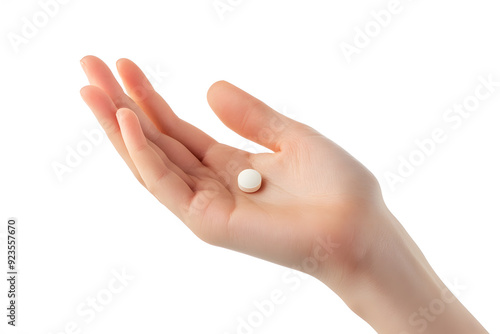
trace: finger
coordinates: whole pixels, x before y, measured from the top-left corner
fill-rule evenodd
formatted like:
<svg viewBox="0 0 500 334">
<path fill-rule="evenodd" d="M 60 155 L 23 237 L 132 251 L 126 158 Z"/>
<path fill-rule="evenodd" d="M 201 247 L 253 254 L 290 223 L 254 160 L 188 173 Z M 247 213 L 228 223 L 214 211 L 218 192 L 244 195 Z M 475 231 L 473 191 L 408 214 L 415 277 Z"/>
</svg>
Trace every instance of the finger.
<svg viewBox="0 0 500 334">
<path fill-rule="evenodd" d="M 123 141 L 122 135 L 116 118 L 116 108 L 107 94 L 99 88 L 95 86 L 87 86 L 81 89 L 81 96 L 93 112 L 117 151 L 120 154 L 140 183 L 144 185 L 144 182 L 131 158 Z M 190 177 L 182 170 L 177 166 L 171 163 L 168 158 L 169 153 L 174 156 L 176 156 L 176 151 L 172 149 L 166 154 L 153 143 L 148 140 L 149 143 L 166 164 L 172 164 L 172 170 L 182 177 L 190 187 L 194 187 L 194 183 Z M 183 159 L 180 155 L 177 160 Z"/>
<path fill-rule="evenodd" d="M 117 109 L 122 108 L 128 108 L 134 111 L 141 122 L 141 126 L 147 138 L 153 141 L 159 136 L 159 131 L 132 99 L 126 95 L 122 88 L 107 65 L 100 59 L 94 56 L 86 56 L 81 61 L 82 66 L 88 78 L 91 85 L 97 86 L 103 90 L 111 98 Z"/>
<path fill-rule="evenodd" d="M 155 141 L 157 146 L 168 158 L 170 160 L 187 174 L 198 175 L 207 172 L 207 168 L 183 145 L 176 140 L 167 135 L 163 134 Z"/>
<path fill-rule="evenodd" d="M 209 105 L 224 124 L 237 133 L 244 137 L 270 149 L 275 152 L 280 151 L 280 147 L 292 136 L 297 135 L 296 128 L 301 124 L 277 112 L 261 101 L 233 85 L 224 81 L 219 81 L 212 85 L 209 90 L 207 96 Z"/>
<path fill-rule="evenodd" d="M 138 119 L 134 112 L 129 109 L 124 108 L 117 111 L 117 117 L 126 147 L 140 174 L 150 192 L 171 211 L 183 220 L 187 215 L 190 203 L 194 195 L 193 191 L 190 188 L 180 177 L 166 166 L 151 146 L 149 146 L 140 126 Z"/>
<path fill-rule="evenodd" d="M 117 67 L 127 92 L 132 98 L 145 112 L 161 132 L 167 134 L 181 143 L 201 161 L 210 147 L 217 142 L 214 139 L 194 126 L 180 119 L 172 110 L 168 104 L 155 90 L 147 78 L 138 66 L 128 59 L 120 59 L 117 63 Z"/>
<path fill-rule="evenodd" d="M 107 65 L 103 61 L 97 57 L 93 56 L 86 56 L 80 60 L 83 69 L 91 85 L 94 85 L 99 87 L 107 93 L 113 101 L 121 98 L 125 94 L 122 88 Z"/>
<path fill-rule="evenodd" d="M 113 102 L 106 93 L 96 86 L 86 86 L 81 89 L 80 93 L 83 99 L 92 111 L 116 150 L 124 160 L 139 182 L 144 185 L 144 183 L 137 169 L 128 152 L 124 142 L 122 136 L 116 117 L 116 107 Z"/>
<path fill-rule="evenodd" d="M 172 160 L 171 160 L 167 154 L 154 143 L 148 139 L 147 138 L 147 142 L 153 149 L 162 160 L 165 165 L 171 170 L 181 177 L 191 189 L 194 189 L 195 185 L 194 181 L 193 180 L 190 175 L 189 175 Z M 177 158 L 175 155 L 173 156 Z"/>
<path fill-rule="evenodd" d="M 91 83 L 97 86 L 107 93 L 115 105 L 116 109 L 124 107 L 133 110 L 140 121 L 141 126 L 147 138 L 162 150 L 171 159 L 173 163 L 186 172 L 197 173 L 197 169 L 204 166 L 191 152 L 180 143 L 172 139 L 162 135 L 153 123 L 138 105 L 128 96 L 125 93 L 106 64 L 96 57 L 92 56 L 87 56 L 82 59 L 82 65 Z"/>
</svg>

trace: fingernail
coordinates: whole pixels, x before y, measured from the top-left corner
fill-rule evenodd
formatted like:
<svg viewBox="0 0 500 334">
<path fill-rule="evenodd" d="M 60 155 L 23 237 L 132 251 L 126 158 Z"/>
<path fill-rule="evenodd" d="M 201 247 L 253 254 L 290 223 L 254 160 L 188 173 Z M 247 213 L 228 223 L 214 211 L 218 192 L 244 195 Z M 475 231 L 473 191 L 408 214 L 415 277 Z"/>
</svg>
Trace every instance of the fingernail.
<svg viewBox="0 0 500 334">
<path fill-rule="evenodd" d="M 80 61 L 81 66 L 85 71 L 86 69 L 86 65 L 84 60 L 85 58 L 84 56 Z"/>
</svg>

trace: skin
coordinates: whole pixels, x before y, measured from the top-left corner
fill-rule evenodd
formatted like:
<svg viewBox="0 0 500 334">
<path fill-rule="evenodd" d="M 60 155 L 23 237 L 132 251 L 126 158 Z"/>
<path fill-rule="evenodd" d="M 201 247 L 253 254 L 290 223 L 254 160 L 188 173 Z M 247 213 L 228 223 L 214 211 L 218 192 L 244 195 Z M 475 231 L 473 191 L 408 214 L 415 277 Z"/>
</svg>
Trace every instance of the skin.
<svg viewBox="0 0 500 334">
<path fill-rule="evenodd" d="M 165 101 L 153 88 L 141 70 L 129 59 L 119 59 L 116 65 L 125 88 L 125 92 L 106 65 L 98 57 L 86 56 L 80 62 L 91 84 L 81 89 L 81 96 L 93 112 L 116 149 L 137 179 L 164 205 L 183 221 L 192 232 L 205 242 L 251 255 L 308 273 L 322 281 L 343 299 L 348 306 L 380 333 L 487 333 L 484 329 L 446 287 L 434 272 L 417 246 L 385 205 L 378 182 L 372 173 L 339 146 L 310 127 L 286 117 L 244 91 L 224 81 L 217 82 L 210 87 L 207 96 L 210 107 L 225 125 L 240 135 L 269 149 L 273 152 L 254 154 L 219 143 L 207 134 L 179 118 Z M 239 172 L 251 167 L 261 173 L 264 182 L 259 192 L 248 194 L 239 190 L 236 179 Z"/>
</svg>

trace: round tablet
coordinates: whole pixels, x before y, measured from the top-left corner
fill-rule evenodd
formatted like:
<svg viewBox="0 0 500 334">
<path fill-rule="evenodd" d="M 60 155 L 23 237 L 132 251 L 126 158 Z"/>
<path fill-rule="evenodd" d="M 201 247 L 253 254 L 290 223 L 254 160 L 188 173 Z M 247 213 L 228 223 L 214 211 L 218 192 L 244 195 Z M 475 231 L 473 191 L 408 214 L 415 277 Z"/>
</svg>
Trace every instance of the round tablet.
<svg viewBox="0 0 500 334">
<path fill-rule="evenodd" d="M 238 185 L 240 189 L 244 192 L 251 193 L 256 192 L 261 187 L 262 179 L 260 173 L 253 169 L 244 169 L 238 176 Z"/>
</svg>

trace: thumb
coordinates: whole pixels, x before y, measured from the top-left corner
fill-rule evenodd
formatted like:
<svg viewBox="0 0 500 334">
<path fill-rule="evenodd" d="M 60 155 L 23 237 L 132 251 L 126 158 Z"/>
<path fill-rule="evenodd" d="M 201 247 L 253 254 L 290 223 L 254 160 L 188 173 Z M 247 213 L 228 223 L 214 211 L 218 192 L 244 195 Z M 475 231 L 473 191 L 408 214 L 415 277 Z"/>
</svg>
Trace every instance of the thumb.
<svg viewBox="0 0 500 334">
<path fill-rule="evenodd" d="M 289 139 L 291 135 L 297 136 L 295 129 L 301 124 L 279 113 L 251 95 L 231 84 L 225 81 L 220 81 L 213 84 L 210 88 L 207 95 L 207 99 L 210 106 L 221 121 L 228 127 L 240 135 L 265 147 L 275 152 L 280 151 L 283 144 Z"/>
</svg>

